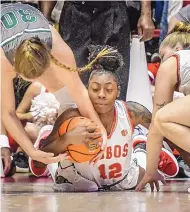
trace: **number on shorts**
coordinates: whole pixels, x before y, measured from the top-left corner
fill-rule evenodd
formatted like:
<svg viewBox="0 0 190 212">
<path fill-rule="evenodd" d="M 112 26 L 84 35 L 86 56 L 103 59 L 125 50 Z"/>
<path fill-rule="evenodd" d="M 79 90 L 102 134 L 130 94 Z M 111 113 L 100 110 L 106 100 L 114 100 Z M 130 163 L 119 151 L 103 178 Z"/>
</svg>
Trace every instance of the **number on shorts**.
<svg viewBox="0 0 190 212">
<path fill-rule="evenodd" d="M 18 24 L 18 20 L 14 12 L 12 11 L 9 12 L 5 14 L 1 17 L 1 21 L 4 26 L 6 29 L 10 29 L 14 27 Z M 18 12 L 21 17 L 22 21 L 26 23 L 29 22 L 36 22 L 37 18 L 36 16 L 32 15 L 30 10 L 24 10 L 20 9 Z"/>
<path fill-rule="evenodd" d="M 113 164 L 108 167 L 109 171 L 108 175 L 110 176 L 107 176 L 106 174 L 106 170 L 105 170 L 106 168 L 104 164 L 100 165 L 99 168 L 100 173 L 101 177 L 101 178 L 106 179 L 113 179 L 118 178 L 122 176 L 122 171 L 121 164 L 117 163 L 115 163 Z"/>
</svg>

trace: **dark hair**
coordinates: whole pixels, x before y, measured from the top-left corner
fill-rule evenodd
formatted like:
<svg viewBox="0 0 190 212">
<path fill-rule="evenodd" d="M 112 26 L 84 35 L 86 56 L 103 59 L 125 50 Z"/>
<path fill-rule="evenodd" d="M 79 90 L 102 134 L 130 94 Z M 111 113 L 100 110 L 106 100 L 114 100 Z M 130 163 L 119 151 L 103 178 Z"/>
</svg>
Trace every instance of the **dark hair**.
<svg viewBox="0 0 190 212">
<path fill-rule="evenodd" d="M 111 53 L 100 58 L 93 64 L 92 68 L 92 72 L 90 76 L 89 81 L 91 80 L 94 75 L 99 75 L 108 74 L 113 76 L 119 86 L 120 83 L 119 74 L 118 75 L 119 70 L 123 65 L 123 58 L 121 54 L 114 48 L 110 46 L 93 45 L 89 45 L 91 46 L 88 46 L 89 53 L 89 57 L 88 58 L 89 62 L 96 58 L 99 52 L 103 50 L 102 49 L 106 48 L 111 50 Z"/>
</svg>

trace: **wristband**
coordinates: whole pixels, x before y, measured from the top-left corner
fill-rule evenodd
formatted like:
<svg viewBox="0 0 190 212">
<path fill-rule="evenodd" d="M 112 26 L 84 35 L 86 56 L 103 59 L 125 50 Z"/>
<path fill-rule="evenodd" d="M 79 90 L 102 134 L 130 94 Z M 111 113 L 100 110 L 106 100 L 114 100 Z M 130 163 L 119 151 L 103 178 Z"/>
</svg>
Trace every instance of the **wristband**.
<svg viewBox="0 0 190 212">
<path fill-rule="evenodd" d="M 10 148 L 9 141 L 8 137 L 5 135 L 0 135 L 0 148 L 1 148 L 5 147 Z"/>
</svg>

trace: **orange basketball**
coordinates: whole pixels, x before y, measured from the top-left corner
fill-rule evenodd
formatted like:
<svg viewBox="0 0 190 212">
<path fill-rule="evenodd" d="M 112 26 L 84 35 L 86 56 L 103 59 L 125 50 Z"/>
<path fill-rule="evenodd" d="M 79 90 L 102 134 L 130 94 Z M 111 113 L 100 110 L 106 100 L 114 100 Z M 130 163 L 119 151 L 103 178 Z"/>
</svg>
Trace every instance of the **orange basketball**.
<svg viewBox="0 0 190 212">
<path fill-rule="evenodd" d="M 88 143 L 88 147 L 84 144 L 82 144 L 68 145 L 66 149 L 65 148 L 65 152 L 67 152 L 70 157 L 69 159 L 74 162 L 79 162 L 77 163 L 86 162 L 92 159 L 98 154 L 100 150 L 100 146 L 97 145 L 97 141 L 102 142 L 102 137 L 98 138 L 96 141 L 92 141 Z M 67 120 L 60 126 L 59 130 L 59 134 L 60 136 L 67 132 L 68 132 L 77 126 L 91 122 L 91 120 L 87 118 L 83 117 L 75 117 Z M 89 126 L 90 127 L 96 126 L 95 123 L 90 123 Z M 100 132 L 100 130 L 98 129 L 94 132 Z"/>
</svg>

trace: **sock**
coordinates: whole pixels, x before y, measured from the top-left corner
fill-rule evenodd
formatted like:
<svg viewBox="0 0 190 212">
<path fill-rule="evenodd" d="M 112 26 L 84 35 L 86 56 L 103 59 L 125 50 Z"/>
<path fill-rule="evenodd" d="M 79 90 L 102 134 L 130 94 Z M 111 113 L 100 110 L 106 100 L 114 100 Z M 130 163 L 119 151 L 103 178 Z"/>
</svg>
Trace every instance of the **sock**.
<svg viewBox="0 0 190 212">
<path fill-rule="evenodd" d="M 136 149 L 132 154 L 132 155 L 133 160 L 136 160 L 138 165 L 142 167 L 142 168 L 146 170 L 146 151 L 141 149 Z"/>
</svg>

